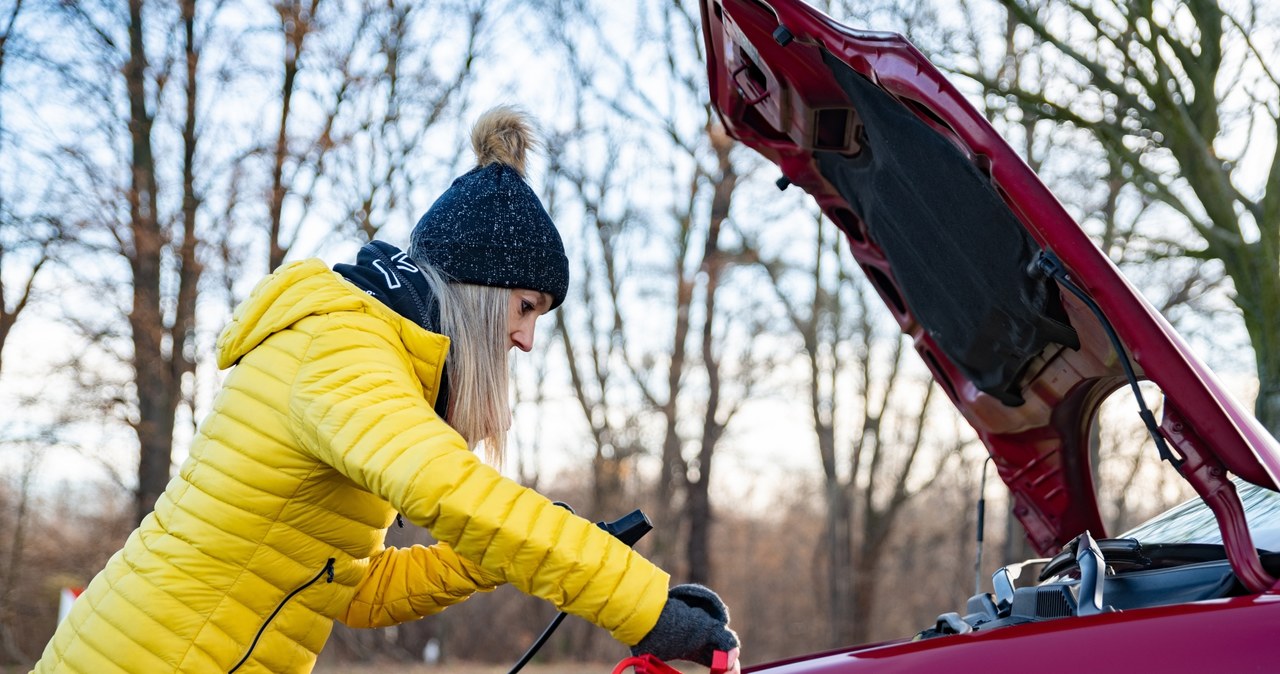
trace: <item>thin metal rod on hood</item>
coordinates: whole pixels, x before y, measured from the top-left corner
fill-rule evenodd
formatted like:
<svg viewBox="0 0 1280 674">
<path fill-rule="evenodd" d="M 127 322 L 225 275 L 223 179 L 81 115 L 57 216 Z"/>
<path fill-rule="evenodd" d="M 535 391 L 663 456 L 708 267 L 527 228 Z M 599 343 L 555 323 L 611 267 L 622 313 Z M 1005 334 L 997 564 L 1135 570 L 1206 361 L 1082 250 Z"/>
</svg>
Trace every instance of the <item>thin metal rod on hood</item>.
<svg viewBox="0 0 1280 674">
<path fill-rule="evenodd" d="M 981 594 L 983 578 L 982 570 L 985 512 L 985 485 L 987 477 L 987 469 L 992 459 L 989 454 L 984 461 L 981 475 L 979 496 L 977 503 L 976 541 L 977 546 L 975 566 L 975 594 Z"/>
<path fill-rule="evenodd" d="M 1097 304 L 1086 294 L 1069 280 L 1066 269 L 1055 255 L 1048 251 L 1041 251 L 1032 263 L 1031 273 L 1038 272 L 1052 278 L 1083 302 L 1097 318 L 1107 334 L 1116 352 L 1134 395 L 1139 408 L 1139 413 L 1156 445 L 1161 459 L 1167 461 L 1176 468 L 1180 468 L 1183 462 L 1169 448 L 1158 427 L 1153 414 L 1147 407 L 1139 386 L 1138 380 L 1123 344 L 1119 338 L 1110 322 Z"/>
</svg>

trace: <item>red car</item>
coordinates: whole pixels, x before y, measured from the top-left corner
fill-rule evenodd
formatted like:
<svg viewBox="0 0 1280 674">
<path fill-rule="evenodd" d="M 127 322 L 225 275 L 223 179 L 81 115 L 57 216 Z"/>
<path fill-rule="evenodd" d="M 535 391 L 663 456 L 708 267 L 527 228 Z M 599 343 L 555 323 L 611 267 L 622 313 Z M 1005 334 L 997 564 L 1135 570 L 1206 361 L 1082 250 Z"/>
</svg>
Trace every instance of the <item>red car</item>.
<svg viewBox="0 0 1280 674">
<path fill-rule="evenodd" d="M 797 0 L 701 0 L 712 103 L 731 135 L 774 162 L 782 172 L 781 187 L 792 184 L 808 192 L 845 235 L 854 256 L 942 387 L 988 448 L 1033 547 L 1045 557 L 1031 574 L 1019 564 L 996 572 L 992 592 L 973 596 L 965 607 L 941 607 L 937 623 L 898 642 L 861 646 L 755 667 L 756 672 L 794 673 L 1034 671 L 1038 673 L 1137 670 L 1177 673 L 1280 671 L 1267 645 L 1280 617 L 1280 553 L 1280 446 L 1231 397 L 1160 315 L 1142 299 L 1035 175 L 952 85 L 908 42 L 898 35 L 852 30 Z M 1107 394 L 1143 379 L 1156 383 L 1166 397 L 1161 420 L 1141 406 L 1155 449 L 1201 497 L 1117 538 L 1108 538 L 1098 510 L 1088 458 L 1088 425 Z"/>
</svg>

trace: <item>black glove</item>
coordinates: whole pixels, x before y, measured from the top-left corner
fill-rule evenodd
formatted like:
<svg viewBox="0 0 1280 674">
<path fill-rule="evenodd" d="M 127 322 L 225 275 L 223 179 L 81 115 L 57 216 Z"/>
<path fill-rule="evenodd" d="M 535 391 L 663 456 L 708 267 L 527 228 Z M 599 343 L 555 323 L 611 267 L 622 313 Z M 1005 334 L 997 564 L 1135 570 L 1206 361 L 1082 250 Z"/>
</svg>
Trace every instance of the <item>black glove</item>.
<svg viewBox="0 0 1280 674">
<path fill-rule="evenodd" d="M 650 654 L 663 660 L 687 660 L 710 667 L 714 650 L 727 651 L 740 645 L 737 635 L 728 628 L 729 612 L 722 600 L 711 589 L 695 584 L 673 586 L 655 627 L 630 651 L 635 656 Z"/>
</svg>

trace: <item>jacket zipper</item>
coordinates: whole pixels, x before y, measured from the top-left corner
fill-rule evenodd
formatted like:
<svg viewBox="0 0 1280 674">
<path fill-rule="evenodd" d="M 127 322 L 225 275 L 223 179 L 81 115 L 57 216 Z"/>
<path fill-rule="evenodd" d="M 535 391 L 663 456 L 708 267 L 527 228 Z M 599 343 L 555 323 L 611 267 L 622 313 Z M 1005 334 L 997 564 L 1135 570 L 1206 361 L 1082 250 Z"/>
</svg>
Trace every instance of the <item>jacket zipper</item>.
<svg viewBox="0 0 1280 674">
<path fill-rule="evenodd" d="M 336 558 L 329 558 L 324 568 L 314 577 L 292 591 L 282 599 L 273 612 L 268 616 L 259 629 L 244 656 L 229 670 L 229 674 L 236 672 L 250 657 L 258 642 L 270 623 L 289 601 L 295 596 L 317 582 L 323 577 L 327 576 L 326 582 L 333 583 Z"/>
</svg>

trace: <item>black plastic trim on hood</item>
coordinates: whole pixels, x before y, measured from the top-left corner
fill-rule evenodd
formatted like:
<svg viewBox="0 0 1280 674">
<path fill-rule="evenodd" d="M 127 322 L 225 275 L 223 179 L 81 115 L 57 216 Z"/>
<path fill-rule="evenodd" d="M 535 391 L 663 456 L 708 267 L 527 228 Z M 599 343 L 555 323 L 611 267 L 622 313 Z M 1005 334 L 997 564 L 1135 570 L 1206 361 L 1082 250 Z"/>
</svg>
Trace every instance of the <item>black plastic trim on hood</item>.
<svg viewBox="0 0 1280 674">
<path fill-rule="evenodd" d="M 908 307 L 951 361 L 980 389 L 1012 407 L 1024 403 L 1018 382 L 1029 362 L 1051 342 L 1079 349 L 1078 337 L 1067 321 L 1056 282 L 1027 272 L 1040 249 L 1001 199 L 987 178 L 958 148 L 838 58 L 823 49 L 823 59 L 861 118 L 862 149 L 855 155 L 814 150 L 820 172 L 833 185 L 865 225 L 869 235 L 884 252 Z"/>
</svg>

